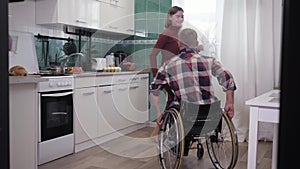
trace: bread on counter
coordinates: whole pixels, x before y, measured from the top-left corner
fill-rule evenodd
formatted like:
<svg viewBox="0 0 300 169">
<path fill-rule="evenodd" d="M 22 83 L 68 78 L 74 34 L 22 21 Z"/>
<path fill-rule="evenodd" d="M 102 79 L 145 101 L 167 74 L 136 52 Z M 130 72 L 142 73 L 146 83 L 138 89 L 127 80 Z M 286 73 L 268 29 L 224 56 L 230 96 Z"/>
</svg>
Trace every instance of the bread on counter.
<svg viewBox="0 0 300 169">
<path fill-rule="evenodd" d="M 26 69 L 22 66 L 18 65 L 14 66 L 9 69 L 9 75 L 14 76 L 27 76 L 27 72 L 28 73 Z"/>
</svg>

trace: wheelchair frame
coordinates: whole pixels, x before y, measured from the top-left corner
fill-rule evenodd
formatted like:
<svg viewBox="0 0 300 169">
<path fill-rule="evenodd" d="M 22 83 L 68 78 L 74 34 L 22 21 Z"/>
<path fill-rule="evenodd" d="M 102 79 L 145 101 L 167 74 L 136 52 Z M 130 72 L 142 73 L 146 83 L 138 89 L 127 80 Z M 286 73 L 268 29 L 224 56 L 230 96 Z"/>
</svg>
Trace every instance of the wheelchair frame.
<svg viewBox="0 0 300 169">
<path fill-rule="evenodd" d="M 204 149 L 201 143 L 202 138 L 206 140 L 206 147 L 208 151 L 211 160 L 213 164 L 216 169 L 232 169 L 235 167 L 238 157 L 238 140 L 236 130 L 231 120 L 223 110 L 221 119 L 217 127 L 206 133 L 202 135 L 193 135 L 192 142 L 190 148 L 194 142 L 198 141 L 197 150 L 197 156 L 199 160 L 202 159 L 204 153 Z M 182 166 L 182 161 L 184 152 L 185 136 L 184 122 L 177 108 L 171 108 L 164 111 L 163 118 L 163 123 L 160 129 L 158 137 L 158 156 L 160 164 L 162 169 L 180 169 Z"/>
</svg>

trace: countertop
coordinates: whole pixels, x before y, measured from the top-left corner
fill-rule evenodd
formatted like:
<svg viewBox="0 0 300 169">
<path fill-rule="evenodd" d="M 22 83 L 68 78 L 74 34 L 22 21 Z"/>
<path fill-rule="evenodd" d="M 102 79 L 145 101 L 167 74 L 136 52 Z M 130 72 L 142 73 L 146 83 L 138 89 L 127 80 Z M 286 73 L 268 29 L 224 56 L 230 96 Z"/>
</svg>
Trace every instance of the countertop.
<svg viewBox="0 0 300 169">
<path fill-rule="evenodd" d="M 147 70 L 138 70 L 134 71 L 129 71 L 113 72 L 90 72 L 74 73 L 73 76 L 76 77 L 80 77 L 95 76 L 105 76 L 120 75 L 131 74 L 135 74 L 148 73 L 151 71 Z"/>
<path fill-rule="evenodd" d="M 130 74 L 134 74 L 149 73 L 149 70 L 145 70 L 146 69 L 142 70 L 130 71 L 112 72 L 84 72 L 80 73 L 68 74 L 76 78 L 76 77 L 80 77 L 97 76 L 106 76 L 119 75 Z M 9 84 L 17 84 L 32 83 L 36 83 L 46 81 L 49 79 L 45 78 L 41 78 L 41 76 L 39 75 L 29 75 L 25 76 L 9 76 Z"/>
<path fill-rule="evenodd" d="M 29 75 L 27 76 L 9 76 L 9 84 L 17 84 L 32 83 L 36 83 L 44 81 L 46 81 L 48 80 L 44 78 L 40 78 L 42 77 L 38 75 Z"/>
</svg>

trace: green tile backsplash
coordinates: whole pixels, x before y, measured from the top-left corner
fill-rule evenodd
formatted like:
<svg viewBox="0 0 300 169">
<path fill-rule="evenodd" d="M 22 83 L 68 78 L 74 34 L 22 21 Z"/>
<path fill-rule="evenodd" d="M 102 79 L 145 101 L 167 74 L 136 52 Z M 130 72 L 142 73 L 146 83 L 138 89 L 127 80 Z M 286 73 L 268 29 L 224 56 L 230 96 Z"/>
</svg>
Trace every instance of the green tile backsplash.
<svg viewBox="0 0 300 169">
<path fill-rule="evenodd" d="M 159 34 L 164 30 L 164 23 L 166 15 L 167 10 L 172 6 L 172 0 L 135 0 L 135 30 L 140 32 L 138 33 L 146 37 L 141 37 L 135 36 L 135 40 L 138 41 L 134 46 L 135 56 L 134 56 L 137 67 L 141 67 L 150 68 L 150 58 L 149 60 L 150 53 L 156 41 L 152 41 L 157 39 Z M 150 121 L 155 121 L 156 117 L 156 112 L 154 108 L 151 104 L 151 99 L 150 104 L 149 117 Z M 165 104 L 164 100 L 166 96 L 161 94 L 161 107 L 164 108 Z M 151 72 L 149 82 L 152 82 L 153 78 Z M 161 56 L 159 53 L 158 60 L 159 61 Z"/>
</svg>

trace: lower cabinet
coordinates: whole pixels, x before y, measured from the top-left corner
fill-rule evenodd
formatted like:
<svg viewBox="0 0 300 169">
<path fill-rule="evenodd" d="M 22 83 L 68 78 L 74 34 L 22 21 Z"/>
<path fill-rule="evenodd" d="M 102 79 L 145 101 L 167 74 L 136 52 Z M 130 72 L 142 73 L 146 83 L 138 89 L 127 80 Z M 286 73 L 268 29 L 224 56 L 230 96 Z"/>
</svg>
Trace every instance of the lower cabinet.
<svg viewBox="0 0 300 169">
<path fill-rule="evenodd" d="M 147 74 L 139 74 L 138 77 L 138 81 L 134 82 L 129 85 L 129 93 L 127 98 L 126 101 L 128 101 L 128 107 L 129 111 L 127 112 L 126 117 L 132 121 L 138 123 L 143 123 L 149 120 L 149 112 L 148 107 L 149 101 L 148 103 L 149 97 L 149 92 L 148 88 L 149 82 L 149 75 Z"/>
<path fill-rule="evenodd" d="M 97 87 L 97 98 L 100 109 L 101 114 L 99 117 L 98 135 L 101 136 L 108 134 L 127 127 L 134 124 L 126 118 L 123 114 L 124 111 L 128 111 L 128 107 L 129 106 L 125 105 L 126 99 L 126 95 L 128 95 L 128 84 L 117 84 L 119 85 L 114 85 L 102 87 Z"/>
<path fill-rule="evenodd" d="M 8 159 L 10 160 L 10 169 L 37 169 L 37 157 L 38 152 L 37 148 L 38 140 L 38 122 L 37 124 L 38 114 L 38 98 L 37 83 L 18 83 L 16 84 L 10 84 L 9 87 L 9 146 L 9 150 L 10 154 Z M 0 144 L 3 144 L 2 141 Z"/>
<path fill-rule="evenodd" d="M 74 105 L 75 117 L 75 144 L 80 145 L 80 144 L 88 142 L 95 144 L 97 144 L 99 139 L 103 138 L 107 141 L 111 138 L 109 134 L 118 134 L 118 132 L 131 126 L 138 124 L 145 124 L 148 120 L 148 92 L 149 74 L 138 74 L 136 75 L 130 74 L 125 75 L 103 76 L 97 76 L 93 78 L 87 78 L 81 77 L 75 81 Z M 88 81 L 94 81 L 91 83 Z M 88 84 L 90 86 L 84 86 Z M 75 146 L 75 152 L 76 150 L 76 145 Z"/>
<path fill-rule="evenodd" d="M 75 128 L 75 144 L 81 143 L 95 138 L 99 135 L 97 131 L 98 127 L 98 114 L 99 114 L 97 102 L 96 97 L 96 92 L 95 87 L 87 87 L 89 88 L 85 88 L 75 89 L 74 94 L 74 111 L 75 119 L 74 117 L 75 123 L 74 122 Z"/>
</svg>

